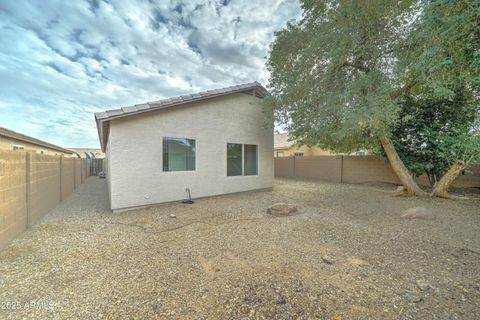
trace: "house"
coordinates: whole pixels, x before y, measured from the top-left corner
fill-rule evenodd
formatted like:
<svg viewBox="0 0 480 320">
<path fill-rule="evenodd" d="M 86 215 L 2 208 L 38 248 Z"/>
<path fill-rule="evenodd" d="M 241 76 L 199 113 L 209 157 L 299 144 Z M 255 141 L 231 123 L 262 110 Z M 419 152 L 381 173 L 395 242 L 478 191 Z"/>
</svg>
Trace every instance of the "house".
<svg viewBox="0 0 480 320">
<path fill-rule="evenodd" d="M 0 150 L 20 150 L 38 153 L 41 154 L 53 155 L 74 156 L 72 151 L 66 149 L 50 143 L 25 135 L 2 127 L 0 127 Z"/>
<path fill-rule="evenodd" d="M 67 148 L 72 151 L 76 154 L 81 158 L 90 158 L 101 159 L 105 158 L 105 154 L 101 149 L 95 148 Z"/>
<path fill-rule="evenodd" d="M 273 128 L 272 117 L 262 108 L 261 101 L 268 92 L 259 83 L 255 82 L 221 89 L 213 90 L 96 113 L 95 116 L 101 147 L 106 154 L 104 169 L 106 171 L 111 210 L 115 211 L 129 208 L 187 199 L 189 191 L 193 198 L 211 196 L 245 191 L 271 188 L 273 184 L 274 168 L 272 153 L 273 149 Z"/>
<path fill-rule="evenodd" d="M 277 157 L 300 156 L 315 156 L 334 155 L 330 152 L 317 147 L 310 147 L 303 145 L 297 144 L 289 139 L 288 133 L 283 133 L 279 134 L 274 134 L 274 156 Z"/>
</svg>

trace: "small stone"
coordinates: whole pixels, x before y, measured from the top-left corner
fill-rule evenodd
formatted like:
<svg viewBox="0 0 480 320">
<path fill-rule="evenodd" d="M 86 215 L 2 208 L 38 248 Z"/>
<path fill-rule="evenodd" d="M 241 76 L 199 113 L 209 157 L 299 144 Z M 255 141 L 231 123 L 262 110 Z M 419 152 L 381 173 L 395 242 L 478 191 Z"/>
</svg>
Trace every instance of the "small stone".
<svg viewBox="0 0 480 320">
<path fill-rule="evenodd" d="M 277 301 L 277 304 L 284 305 L 287 303 L 286 299 L 282 297 Z"/>
<path fill-rule="evenodd" d="M 331 265 L 335 263 L 335 259 L 332 257 L 328 255 L 324 255 L 323 257 L 322 255 L 322 261 L 327 264 L 330 264 Z"/>
<path fill-rule="evenodd" d="M 416 283 L 417 287 L 422 291 L 425 291 L 429 289 L 430 287 L 430 286 L 426 281 L 422 280 L 417 280 Z"/>
<path fill-rule="evenodd" d="M 352 257 L 354 258 L 349 258 L 347 261 L 347 263 L 353 266 L 368 266 L 369 264 L 368 262 L 362 259 L 356 258 Z"/>
<path fill-rule="evenodd" d="M 267 214 L 275 215 L 276 216 L 287 216 L 296 214 L 300 211 L 299 210 L 298 206 L 290 204 L 282 203 L 278 203 L 271 206 L 267 209 Z"/>
<path fill-rule="evenodd" d="M 417 303 L 423 300 L 423 297 L 419 295 L 418 295 L 414 292 L 409 290 L 405 290 L 405 297 L 409 300 L 413 302 Z"/>
<path fill-rule="evenodd" d="M 176 218 L 176 215 L 174 214 L 170 214 L 169 217 L 172 218 Z"/>
<path fill-rule="evenodd" d="M 428 209 L 423 207 L 414 207 L 406 210 L 402 213 L 401 218 L 406 219 L 418 219 L 431 220 L 435 219 L 435 217 L 432 212 Z"/>
</svg>

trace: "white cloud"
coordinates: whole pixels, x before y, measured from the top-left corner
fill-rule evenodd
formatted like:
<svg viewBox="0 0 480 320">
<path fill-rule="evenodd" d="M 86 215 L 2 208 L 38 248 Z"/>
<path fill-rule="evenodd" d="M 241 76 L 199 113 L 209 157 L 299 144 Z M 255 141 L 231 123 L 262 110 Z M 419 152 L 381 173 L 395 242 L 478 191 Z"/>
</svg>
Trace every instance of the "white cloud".
<svg viewBox="0 0 480 320">
<path fill-rule="evenodd" d="M 114 2 L 99 1 L 10 1 L 0 7 L 0 125 L 64 146 L 99 146 L 93 115 L 94 112 L 186 93 L 256 80 L 265 83 L 268 76 L 264 63 L 274 32 L 280 30 L 291 19 L 299 18 L 301 12 L 297 0 L 233 1 L 161 1 L 157 3 L 131 0 Z"/>
</svg>

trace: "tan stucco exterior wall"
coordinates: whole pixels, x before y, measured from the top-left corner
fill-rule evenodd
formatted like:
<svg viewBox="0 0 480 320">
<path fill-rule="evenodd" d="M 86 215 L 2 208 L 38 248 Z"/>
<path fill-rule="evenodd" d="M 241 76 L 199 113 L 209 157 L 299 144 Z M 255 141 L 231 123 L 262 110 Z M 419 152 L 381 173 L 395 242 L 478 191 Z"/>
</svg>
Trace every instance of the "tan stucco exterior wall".
<svg viewBox="0 0 480 320">
<path fill-rule="evenodd" d="M 226 96 L 193 103 L 182 106 L 111 121 L 107 158 L 107 171 L 112 210 L 186 199 L 186 187 L 190 188 L 193 198 L 267 188 L 271 188 L 273 184 L 274 167 L 272 154 L 273 150 L 273 124 L 268 123 L 261 106 L 261 100 L 247 94 L 239 93 Z M 190 138 L 196 140 L 196 171 L 163 172 L 162 157 L 162 137 Z M 258 176 L 245 176 L 227 177 L 226 172 L 227 155 L 226 150 L 227 143 L 258 144 Z"/>
<path fill-rule="evenodd" d="M 10 137 L 0 136 L 0 150 L 5 150 L 12 151 L 14 145 L 19 146 L 24 146 L 24 151 L 28 151 L 37 153 L 41 154 L 43 150 L 43 154 L 50 155 L 63 155 L 67 157 L 71 157 L 72 155 L 67 153 L 63 153 L 63 152 L 46 147 L 33 144 L 24 141 L 11 138 Z"/>
</svg>

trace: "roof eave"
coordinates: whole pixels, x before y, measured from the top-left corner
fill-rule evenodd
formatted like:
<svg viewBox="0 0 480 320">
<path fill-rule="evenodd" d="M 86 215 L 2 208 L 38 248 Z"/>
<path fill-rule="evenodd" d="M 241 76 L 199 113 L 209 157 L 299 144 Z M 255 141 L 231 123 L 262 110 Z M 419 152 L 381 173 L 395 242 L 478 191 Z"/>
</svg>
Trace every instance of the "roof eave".
<svg viewBox="0 0 480 320">
<path fill-rule="evenodd" d="M 157 110 L 163 110 L 190 103 L 202 101 L 237 93 L 243 93 L 251 91 L 253 96 L 262 99 L 269 93 L 260 83 L 256 82 L 249 84 L 239 85 L 238 88 L 231 90 L 227 90 L 227 88 L 212 90 L 194 94 L 189 96 L 199 96 L 195 98 L 187 99 L 180 97 L 174 97 L 169 99 L 174 101 L 167 104 L 162 102 L 155 104 L 155 102 L 150 102 L 108 111 L 95 113 L 95 118 L 102 152 L 106 152 L 106 147 L 108 140 L 109 132 L 109 121 L 117 119 L 136 115 Z M 136 111 L 133 107 L 137 107 Z M 128 113 L 124 111 L 128 109 Z M 112 115 L 108 115 L 109 111 Z"/>
</svg>

